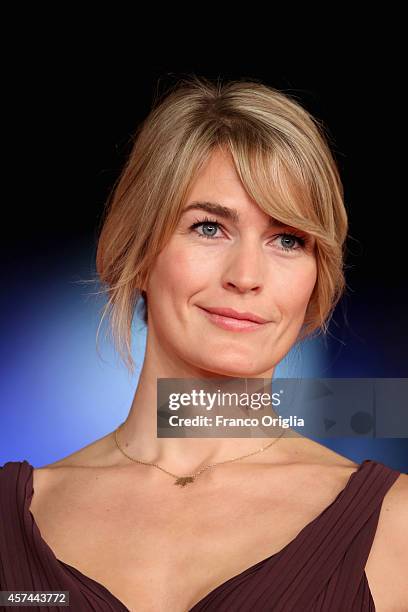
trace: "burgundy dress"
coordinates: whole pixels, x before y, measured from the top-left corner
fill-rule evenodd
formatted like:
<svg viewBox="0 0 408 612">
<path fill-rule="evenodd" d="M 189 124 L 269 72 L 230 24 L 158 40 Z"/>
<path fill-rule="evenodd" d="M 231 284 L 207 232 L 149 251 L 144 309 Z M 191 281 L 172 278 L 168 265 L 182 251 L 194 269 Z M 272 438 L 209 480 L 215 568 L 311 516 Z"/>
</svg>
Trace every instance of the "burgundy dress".
<svg viewBox="0 0 408 612">
<path fill-rule="evenodd" d="M 375 535 L 383 498 L 401 473 L 377 461 L 365 459 L 353 473 L 344 488 L 337 496 L 319 515 L 300 530 L 296 537 L 278 552 L 264 559 L 216 587 L 192 608 L 189 612 L 375 612 L 375 607 L 364 569 Z M 83 612 L 129 612 L 128 608 L 104 586 L 82 573 L 74 567 L 58 559 L 44 540 L 29 509 L 33 493 L 33 466 L 27 460 L 6 462 L 0 469 L 0 590 L 37 590 L 70 591 L 70 606 L 25 606 L 18 609 L 42 612 L 46 610 Z"/>
</svg>

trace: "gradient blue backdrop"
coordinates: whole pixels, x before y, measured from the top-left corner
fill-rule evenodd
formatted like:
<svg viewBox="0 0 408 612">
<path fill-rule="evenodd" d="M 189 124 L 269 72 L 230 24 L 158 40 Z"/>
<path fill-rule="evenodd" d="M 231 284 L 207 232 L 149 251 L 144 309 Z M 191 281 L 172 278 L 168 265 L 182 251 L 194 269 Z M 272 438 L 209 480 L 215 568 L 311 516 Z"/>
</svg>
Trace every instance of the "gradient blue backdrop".
<svg viewBox="0 0 408 612">
<path fill-rule="evenodd" d="M 135 316 L 133 327 L 133 352 L 137 365 L 134 377 L 130 376 L 114 351 L 111 341 L 105 338 L 106 325 L 102 326 L 99 338 L 100 356 L 96 349 L 96 334 L 105 297 L 90 295 L 100 287 L 79 282 L 94 275 L 94 246 L 90 237 L 84 237 L 73 242 L 67 242 L 49 257 L 41 259 L 25 259 L 16 267 L 3 312 L 0 436 L 0 464 L 26 459 L 36 467 L 58 460 L 112 431 L 126 417 L 136 388 L 144 353 L 146 329 L 139 315 Z M 312 340 L 293 350 L 277 368 L 275 377 L 343 377 L 399 376 L 383 367 L 378 369 L 378 361 L 365 337 L 354 332 L 365 327 L 368 309 L 360 308 L 358 295 L 354 301 L 352 332 L 346 337 L 340 309 L 335 317 L 328 340 Z M 401 471 L 408 472 L 408 439 L 375 439 L 364 438 L 314 439 L 359 463 L 366 458 L 374 458 Z"/>
</svg>

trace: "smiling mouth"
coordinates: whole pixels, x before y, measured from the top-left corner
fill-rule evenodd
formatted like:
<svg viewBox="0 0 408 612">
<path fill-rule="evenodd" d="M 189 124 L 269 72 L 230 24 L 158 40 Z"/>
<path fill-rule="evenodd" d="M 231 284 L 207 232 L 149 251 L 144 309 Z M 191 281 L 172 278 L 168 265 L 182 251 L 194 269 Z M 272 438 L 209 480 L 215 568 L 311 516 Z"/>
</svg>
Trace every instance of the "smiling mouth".
<svg viewBox="0 0 408 612">
<path fill-rule="evenodd" d="M 265 327 L 268 323 L 259 323 L 249 320 L 243 319 L 239 319 L 218 314 L 209 312 L 203 308 L 199 307 L 209 321 L 221 328 L 231 331 L 253 331 L 261 329 Z"/>
</svg>

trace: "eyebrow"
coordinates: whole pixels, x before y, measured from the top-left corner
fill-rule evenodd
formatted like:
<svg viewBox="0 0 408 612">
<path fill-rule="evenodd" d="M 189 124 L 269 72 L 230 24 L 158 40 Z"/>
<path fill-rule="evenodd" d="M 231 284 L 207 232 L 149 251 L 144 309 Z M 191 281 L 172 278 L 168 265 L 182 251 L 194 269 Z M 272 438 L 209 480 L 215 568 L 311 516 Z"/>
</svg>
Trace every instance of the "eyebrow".
<svg viewBox="0 0 408 612">
<path fill-rule="evenodd" d="M 230 208 L 222 205 L 216 202 L 200 201 L 194 201 L 182 210 L 182 215 L 191 210 L 202 210 L 229 220 L 239 225 L 239 212 L 234 208 Z M 272 217 L 269 217 L 268 226 L 271 227 L 286 227 L 286 224 Z"/>
</svg>

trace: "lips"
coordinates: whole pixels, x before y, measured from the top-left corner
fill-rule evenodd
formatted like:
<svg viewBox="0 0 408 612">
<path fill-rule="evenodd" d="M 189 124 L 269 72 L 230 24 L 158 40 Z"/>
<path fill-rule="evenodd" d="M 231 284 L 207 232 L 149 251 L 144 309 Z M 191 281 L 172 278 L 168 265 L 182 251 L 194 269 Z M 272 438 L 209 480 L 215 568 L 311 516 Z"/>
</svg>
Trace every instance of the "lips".
<svg viewBox="0 0 408 612">
<path fill-rule="evenodd" d="M 245 321 L 248 321 L 260 324 L 268 323 L 269 321 L 251 312 L 240 312 L 235 310 L 231 308 L 207 307 L 200 307 L 210 313 L 220 315 L 222 316 Z"/>
</svg>

